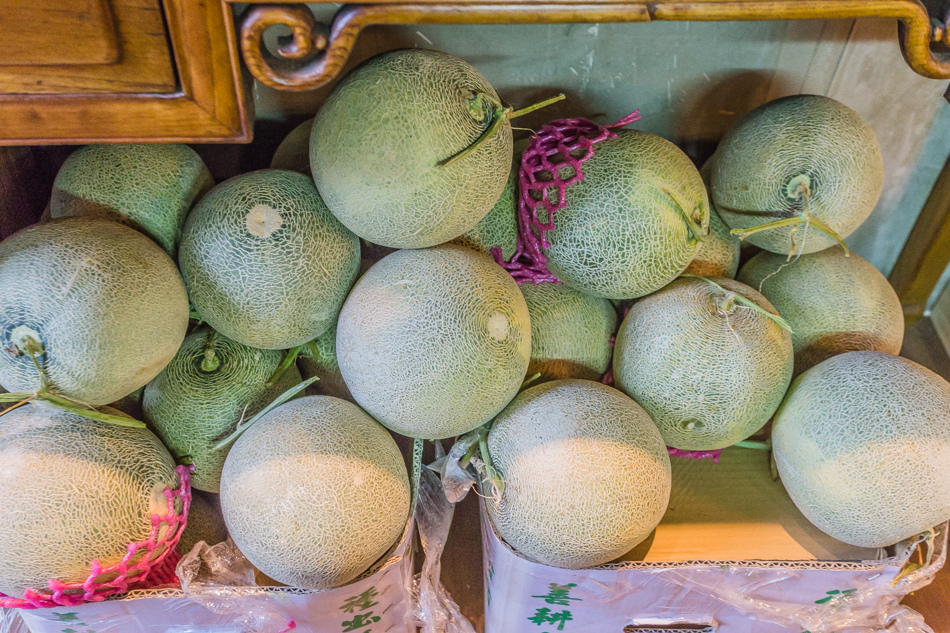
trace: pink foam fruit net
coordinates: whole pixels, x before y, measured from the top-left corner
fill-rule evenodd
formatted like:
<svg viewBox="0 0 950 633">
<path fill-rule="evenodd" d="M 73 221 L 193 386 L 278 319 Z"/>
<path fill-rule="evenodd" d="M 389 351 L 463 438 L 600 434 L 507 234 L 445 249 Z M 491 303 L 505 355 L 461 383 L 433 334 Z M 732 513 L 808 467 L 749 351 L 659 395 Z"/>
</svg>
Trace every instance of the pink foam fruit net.
<svg viewBox="0 0 950 633">
<path fill-rule="evenodd" d="M 180 557 L 176 549 L 182 532 L 186 525 L 192 497 L 190 479 L 191 466 L 178 466 L 177 471 L 180 478 L 180 486 L 176 489 L 164 489 L 167 505 L 167 514 L 150 516 L 152 525 L 149 536 L 145 540 L 129 544 L 125 555 L 119 563 L 104 568 L 97 560 L 92 562 L 89 575 L 85 581 L 67 583 L 53 578 L 48 581 L 48 589 L 27 589 L 22 599 L 0 594 L 0 607 L 31 609 L 77 606 L 89 602 L 100 602 L 111 596 L 134 590 L 177 585 L 178 580 L 175 574 L 175 568 Z M 180 499 L 182 511 L 176 513 L 176 503 Z M 110 580 L 96 581 L 104 575 Z"/>
<path fill-rule="evenodd" d="M 516 251 L 509 261 L 504 261 L 500 247 L 492 248 L 491 252 L 499 264 L 508 271 L 519 284 L 529 281 L 537 283 L 560 282 L 548 269 L 544 249 L 551 248 L 545 233 L 554 229 L 553 214 L 566 206 L 566 189 L 585 178 L 581 166 L 594 155 L 594 144 L 618 137 L 612 130 L 623 127 L 640 119 L 640 111 L 636 110 L 612 125 L 602 126 L 582 117 L 556 120 L 542 127 L 534 137 L 521 158 L 517 217 L 518 227 Z M 561 170 L 570 176 L 561 178 Z M 550 199 L 556 191 L 556 199 Z"/>
<path fill-rule="evenodd" d="M 535 136 L 521 157 L 517 218 L 518 226 L 516 250 L 510 261 L 505 261 L 500 247 L 491 248 L 491 252 L 497 263 L 507 270 L 519 285 L 527 281 L 537 284 L 548 282 L 561 283 L 547 268 L 547 258 L 543 250 L 551 248 L 545 234 L 554 229 L 554 213 L 567 205 L 566 192 L 571 185 L 584 179 L 582 165 L 593 156 L 595 143 L 618 137 L 613 130 L 640 120 L 640 111 L 636 110 L 611 125 L 603 126 L 584 118 L 573 118 L 556 120 L 542 127 Z M 702 451 L 688 451 L 667 447 L 669 455 L 678 457 L 719 460 L 722 450 Z M 611 386 L 615 383 L 612 369 L 608 369 L 600 381 Z M 569 176 L 564 179 L 561 175 L 562 169 Z M 556 193 L 556 199 L 551 199 L 551 193 Z M 544 209 L 542 221 L 540 207 Z"/>
</svg>

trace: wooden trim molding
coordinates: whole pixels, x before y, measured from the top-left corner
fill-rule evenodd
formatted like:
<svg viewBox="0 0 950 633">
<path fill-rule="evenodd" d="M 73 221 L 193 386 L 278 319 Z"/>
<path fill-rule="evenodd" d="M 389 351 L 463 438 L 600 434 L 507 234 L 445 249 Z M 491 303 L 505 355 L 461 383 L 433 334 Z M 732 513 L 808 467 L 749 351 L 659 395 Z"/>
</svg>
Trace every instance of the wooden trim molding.
<svg viewBox="0 0 950 633">
<path fill-rule="evenodd" d="M 929 300 L 944 271 L 950 263 L 950 158 L 941 171 L 928 197 L 888 279 L 901 301 L 906 324 L 910 325 L 923 317 Z"/>
<path fill-rule="evenodd" d="M 252 138 L 253 116 L 248 99 L 246 80 L 241 68 L 232 7 L 224 0 L 162 0 L 178 82 L 178 90 L 170 93 L 102 94 L 0 94 L 1 145 L 80 144 L 106 142 L 249 142 Z"/>
<path fill-rule="evenodd" d="M 449 3 L 437 0 L 379 0 L 373 4 L 351 4 L 342 6 L 329 25 L 318 24 L 305 4 L 275 4 L 265 0 L 249 8 L 241 27 L 240 43 L 244 61 L 255 78 L 273 88 L 296 91 L 318 88 L 330 82 L 344 66 L 362 29 L 372 25 L 422 24 L 489 24 L 690 21 L 792 20 L 873 17 L 887 17 L 899 20 L 899 43 L 905 59 L 914 71 L 926 77 L 941 79 L 950 78 L 950 54 L 930 50 L 933 43 L 950 44 L 950 31 L 945 23 L 932 19 L 919 0 L 657 0 L 649 3 L 615 0 L 571 1 L 517 0 L 493 3 L 474 0 L 459 0 Z M 276 56 L 263 43 L 264 32 L 276 24 L 290 27 L 292 35 L 280 40 Z"/>
</svg>

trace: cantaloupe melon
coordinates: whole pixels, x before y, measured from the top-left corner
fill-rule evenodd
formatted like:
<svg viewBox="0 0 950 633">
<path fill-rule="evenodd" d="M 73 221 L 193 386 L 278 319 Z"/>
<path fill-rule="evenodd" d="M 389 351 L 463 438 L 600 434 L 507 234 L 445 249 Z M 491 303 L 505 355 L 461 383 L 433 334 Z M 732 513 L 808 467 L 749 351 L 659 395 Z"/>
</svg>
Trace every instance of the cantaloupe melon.
<svg viewBox="0 0 950 633">
<path fill-rule="evenodd" d="M 832 537 L 858 547 L 883 547 L 905 539 L 950 519 L 950 385 L 938 375 L 908 359 L 873 351 L 858 351 L 835 356 L 813 367 L 795 380 L 775 417 L 772 433 L 774 454 L 781 479 L 793 501 L 809 520 Z"/>
<path fill-rule="evenodd" d="M 618 130 L 616 139 L 601 141 L 594 146 L 594 155 L 582 165 L 584 179 L 566 188 L 566 207 L 554 213 L 554 230 L 546 234 L 551 246 L 546 252 L 550 272 L 570 287 L 594 296 L 612 299 L 627 299 L 643 296 L 664 286 L 684 271 L 696 254 L 701 238 L 708 232 L 709 204 L 701 177 L 689 158 L 669 141 L 642 131 Z"/>
<path fill-rule="evenodd" d="M 249 561 L 271 578 L 288 585 L 318 589 L 342 585 L 359 575 L 390 549 L 405 529 L 410 509 L 410 489 L 407 471 L 401 453 L 389 433 L 354 404 L 332 397 L 311 396 L 283 404 L 260 419 L 236 441 L 226 461 L 221 485 L 221 501 L 226 524 L 234 541 Z"/>
<path fill-rule="evenodd" d="M 644 409 L 622 393 L 606 385 L 584 380 L 570 379 L 549 382 L 526 389 L 515 398 L 496 419 L 487 439 L 492 462 L 505 483 L 500 500 L 487 499 L 486 505 L 494 525 L 505 541 L 520 553 L 537 562 L 558 567 L 581 568 L 606 563 L 630 550 L 650 534 L 665 513 L 671 489 L 670 461 L 661 435 Z"/>
<path fill-rule="evenodd" d="M 310 147 L 310 140 L 314 119 L 310 118 L 300 124 L 291 131 L 279 145 L 272 158 L 269 168 L 294 171 L 310 176 L 311 175 L 309 151 Z"/>
<path fill-rule="evenodd" d="M 4 414 L 0 427 L 0 502 L 6 510 L 0 514 L 0 592 L 21 598 L 26 589 L 48 590 L 48 579 L 82 583 L 91 574 L 91 563 L 96 559 L 105 567 L 119 563 L 127 553 L 129 544 L 147 539 L 152 527 L 151 514 L 167 515 L 168 505 L 162 490 L 180 485 L 172 457 L 157 438 L 146 429 L 125 427 L 94 421 L 41 403 L 23 406 Z"/>
<path fill-rule="evenodd" d="M 736 236 L 731 234 L 731 230 L 720 218 L 713 205 L 710 206 L 709 233 L 701 243 L 695 257 L 683 272 L 702 276 L 735 278 L 738 270 L 740 255 L 740 241 Z"/>
<path fill-rule="evenodd" d="M 613 351 L 611 339 L 616 331 L 618 320 L 616 311 L 608 300 L 585 295 L 562 284 L 550 283 L 524 283 L 520 287 L 528 308 L 531 330 L 531 355 L 527 375 L 541 374 L 540 380 L 544 381 L 565 378 L 578 378 L 597 380 L 608 368 Z"/>
<path fill-rule="evenodd" d="M 473 228 L 450 242 L 476 250 L 490 255 L 492 248 L 500 248 L 504 260 L 508 261 L 514 254 L 517 248 L 518 228 L 516 215 L 517 201 L 516 185 L 518 177 L 518 169 L 513 169 L 500 198 L 485 217 L 480 220 Z"/>
<path fill-rule="evenodd" d="M 704 163 L 699 173 L 706 187 L 707 195 L 710 205 L 709 232 L 703 239 L 693 260 L 683 273 L 712 277 L 723 277 L 734 279 L 738 270 L 741 248 L 741 242 L 737 236 L 732 234 L 730 227 L 725 224 L 716 210 L 709 187 L 712 168 L 715 159 L 715 155 Z"/>
<path fill-rule="evenodd" d="M 177 269 L 166 253 L 150 239 L 125 225 L 99 218 L 68 218 L 26 228 L 0 243 L 0 344 L 8 353 L 0 354 L 0 384 L 11 392 L 34 391 L 40 387 L 39 373 L 27 349 L 31 344 L 37 349 L 37 357 L 57 393 L 97 406 L 117 401 L 147 383 L 171 360 L 186 335 L 189 311 L 188 299 Z"/>
<path fill-rule="evenodd" d="M 282 361 L 283 353 L 275 350 L 263 350 L 242 345 L 208 328 L 203 328 L 187 337 L 176 355 L 160 374 L 147 385 L 143 399 L 144 418 L 178 460 L 188 459 L 196 467 L 192 477 L 192 487 L 217 494 L 227 450 L 214 450 L 216 445 L 235 431 L 240 420 L 248 420 L 287 389 L 300 382 L 301 378 L 295 366 L 287 369 L 273 385 L 267 383 Z"/>
<path fill-rule="evenodd" d="M 813 253 L 834 245 L 835 241 L 820 229 L 822 222 L 841 238 L 847 237 L 870 215 L 881 193 L 883 178 L 883 160 L 873 131 L 855 112 L 840 102 L 819 95 L 798 95 L 772 101 L 748 113 L 727 133 L 717 150 L 711 177 L 713 200 L 722 219 L 733 229 L 752 229 L 771 222 L 785 220 L 791 224 L 748 235 L 747 241 L 769 251 L 786 255 L 793 252 L 793 244 L 790 232 L 794 226 L 794 252 Z M 806 236 L 802 214 L 806 206 L 811 220 Z"/>
<path fill-rule="evenodd" d="M 727 447 L 750 436 L 767 422 L 781 402 L 791 380 L 793 369 L 793 349 L 790 332 L 768 315 L 777 315 L 775 308 L 760 294 L 744 284 L 725 278 L 682 278 L 632 306 L 619 331 L 614 352 L 613 374 L 617 386 L 644 407 L 656 423 L 667 445 L 684 450 L 713 450 Z"/>
<path fill-rule="evenodd" d="M 501 195 L 508 178 L 512 156 L 512 131 L 504 120 L 487 141 L 450 164 L 441 164 L 472 146 L 500 117 L 500 99 L 492 87 L 473 67 L 456 57 L 435 51 L 414 49 L 388 52 L 368 60 L 339 83 L 318 112 L 312 130 L 310 156 L 314 180 L 329 208 L 351 231 L 373 243 L 396 248 L 422 248 L 446 242 L 469 230 L 488 213 Z"/>
<path fill-rule="evenodd" d="M 213 546 L 224 541 L 228 538 L 227 529 L 220 508 L 220 503 L 216 496 L 208 493 L 202 493 L 193 490 L 187 525 L 180 538 L 178 545 L 178 551 L 183 556 L 190 552 L 198 542 L 203 541 L 209 546 Z"/>
<path fill-rule="evenodd" d="M 524 378 L 529 360 L 531 341 L 528 309 L 516 283 L 490 256 L 456 245 L 444 245 L 430 249 L 397 251 L 377 263 L 359 280 L 347 299 L 339 318 L 337 334 L 337 359 L 343 377 L 357 403 L 383 425 L 405 436 L 437 440 L 460 435 L 488 422 L 515 396 Z"/>
<path fill-rule="evenodd" d="M 337 327 L 335 323 L 328 331 L 313 341 L 302 350 L 297 360 L 301 375 L 305 378 L 318 377 L 318 381 L 312 385 L 311 389 L 317 394 L 331 396 L 353 401 L 353 398 L 342 376 L 337 358 L 336 347 Z"/>
<path fill-rule="evenodd" d="M 786 256 L 764 252 L 757 255 L 744 265 L 739 275 L 739 280 L 760 290 L 790 324 L 795 352 L 795 372 L 799 374 L 829 357 L 851 351 L 870 350 L 896 354 L 901 350 L 904 331 L 904 318 L 900 301 L 885 277 L 870 263 L 853 253 L 846 257 L 842 248 L 836 247 L 802 257 L 789 264 Z"/>
<path fill-rule="evenodd" d="M 359 240 L 332 216 L 308 177 L 291 171 L 263 170 L 237 176 L 218 186 L 200 201 L 186 221 L 178 260 L 192 302 L 205 321 L 220 333 L 244 345 L 266 349 L 285 349 L 305 343 L 324 333 L 334 321 L 359 268 L 360 254 Z"/>
<path fill-rule="evenodd" d="M 51 217 L 87 216 L 100 217 L 120 221 L 148 235 L 172 256 L 176 254 L 186 216 L 196 201 L 215 184 L 201 157 L 185 144 L 121 144 L 117 145 L 92 145 L 81 148 L 70 155 L 61 168 L 55 179 L 50 206 Z"/>
</svg>

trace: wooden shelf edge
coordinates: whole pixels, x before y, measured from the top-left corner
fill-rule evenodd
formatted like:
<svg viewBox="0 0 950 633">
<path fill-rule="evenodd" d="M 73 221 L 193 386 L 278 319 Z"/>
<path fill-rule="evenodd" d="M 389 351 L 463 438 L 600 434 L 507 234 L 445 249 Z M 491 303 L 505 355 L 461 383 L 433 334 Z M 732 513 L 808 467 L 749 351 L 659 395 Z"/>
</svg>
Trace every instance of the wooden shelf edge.
<svg viewBox="0 0 950 633">
<path fill-rule="evenodd" d="M 102 143 L 247 142 L 251 141 L 251 128 L 221 120 L 186 95 L 180 93 L 175 95 L 86 95 L 0 96 L 0 120 L 5 121 L 6 136 L 0 139 L 0 145 L 52 145 Z"/>
<path fill-rule="evenodd" d="M 931 43 L 950 44 L 950 31 L 945 24 L 932 19 L 919 0 L 659 0 L 647 3 L 618 0 L 593 0 L 582 2 L 563 0 L 518 0 L 507 2 L 417 0 L 413 2 L 382 0 L 372 4 L 348 4 L 341 7 L 329 25 L 318 24 L 302 0 L 274 5 L 270 0 L 253 5 L 246 13 L 241 26 L 240 45 L 244 61 L 255 78 L 274 89 L 301 91 L 318 88 L 332 81 L 343 68 L 361 31 L 368 26 L 411 24 L 502 24 L 685 21 L 795 20 L 875 17 L 899 19 L 899 44 L 909 67 L 923 76 L 938 79 L 950 79 L 950 56 L 932 52 Z M 274 55 L 263 45 L 263 34 L 277 24 L 289 27 L 292 34 Z"/>
</svg>

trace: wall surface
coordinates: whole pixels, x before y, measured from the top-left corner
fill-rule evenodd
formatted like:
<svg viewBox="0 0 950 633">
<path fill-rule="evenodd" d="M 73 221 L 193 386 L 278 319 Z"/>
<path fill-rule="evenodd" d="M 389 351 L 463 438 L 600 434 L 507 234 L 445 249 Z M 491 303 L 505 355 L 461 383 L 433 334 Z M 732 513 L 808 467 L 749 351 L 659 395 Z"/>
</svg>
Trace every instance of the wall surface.
<svg viewBox="0 0 950 633">
<path fill-rule="evenodd" d="M 939 171 L 950 152 L 950 105 L 942 98 L 948 83 L 918 77 L 903 61 L 896 40 L 896 21 L 881 19 L 788 22 L 601 24 L 492 26 L 423 26 L 371 28 L 361 35 L 349 67 L 379 52 L 404 47 L 434 48 L 460 56 L 474 65 L 513 106 L 520 107 L 562 91 L 569 99 L 519 120 L 518 124 L 532 129 L 558 116 L 584 115 L 602 122 L 613 121 L 639 107 L 643 118 L 636 126 L 675 141 L 697 161 L 705 160 L 729 126 L 747 111 L 771 99 L 800 92 L 829 95 L 857 110 L 876 132 L 885 158 L 885 189 L 872 217 L 847 240 L 853 249 L 888 275 Z M 301 118 L 316 111 L 329 90 L 284 94 L 257 84 L 255 96 L 259 119 Z M 315 7 L 318 17 L 329 19 L 333 7 Z"/>
</svg>

